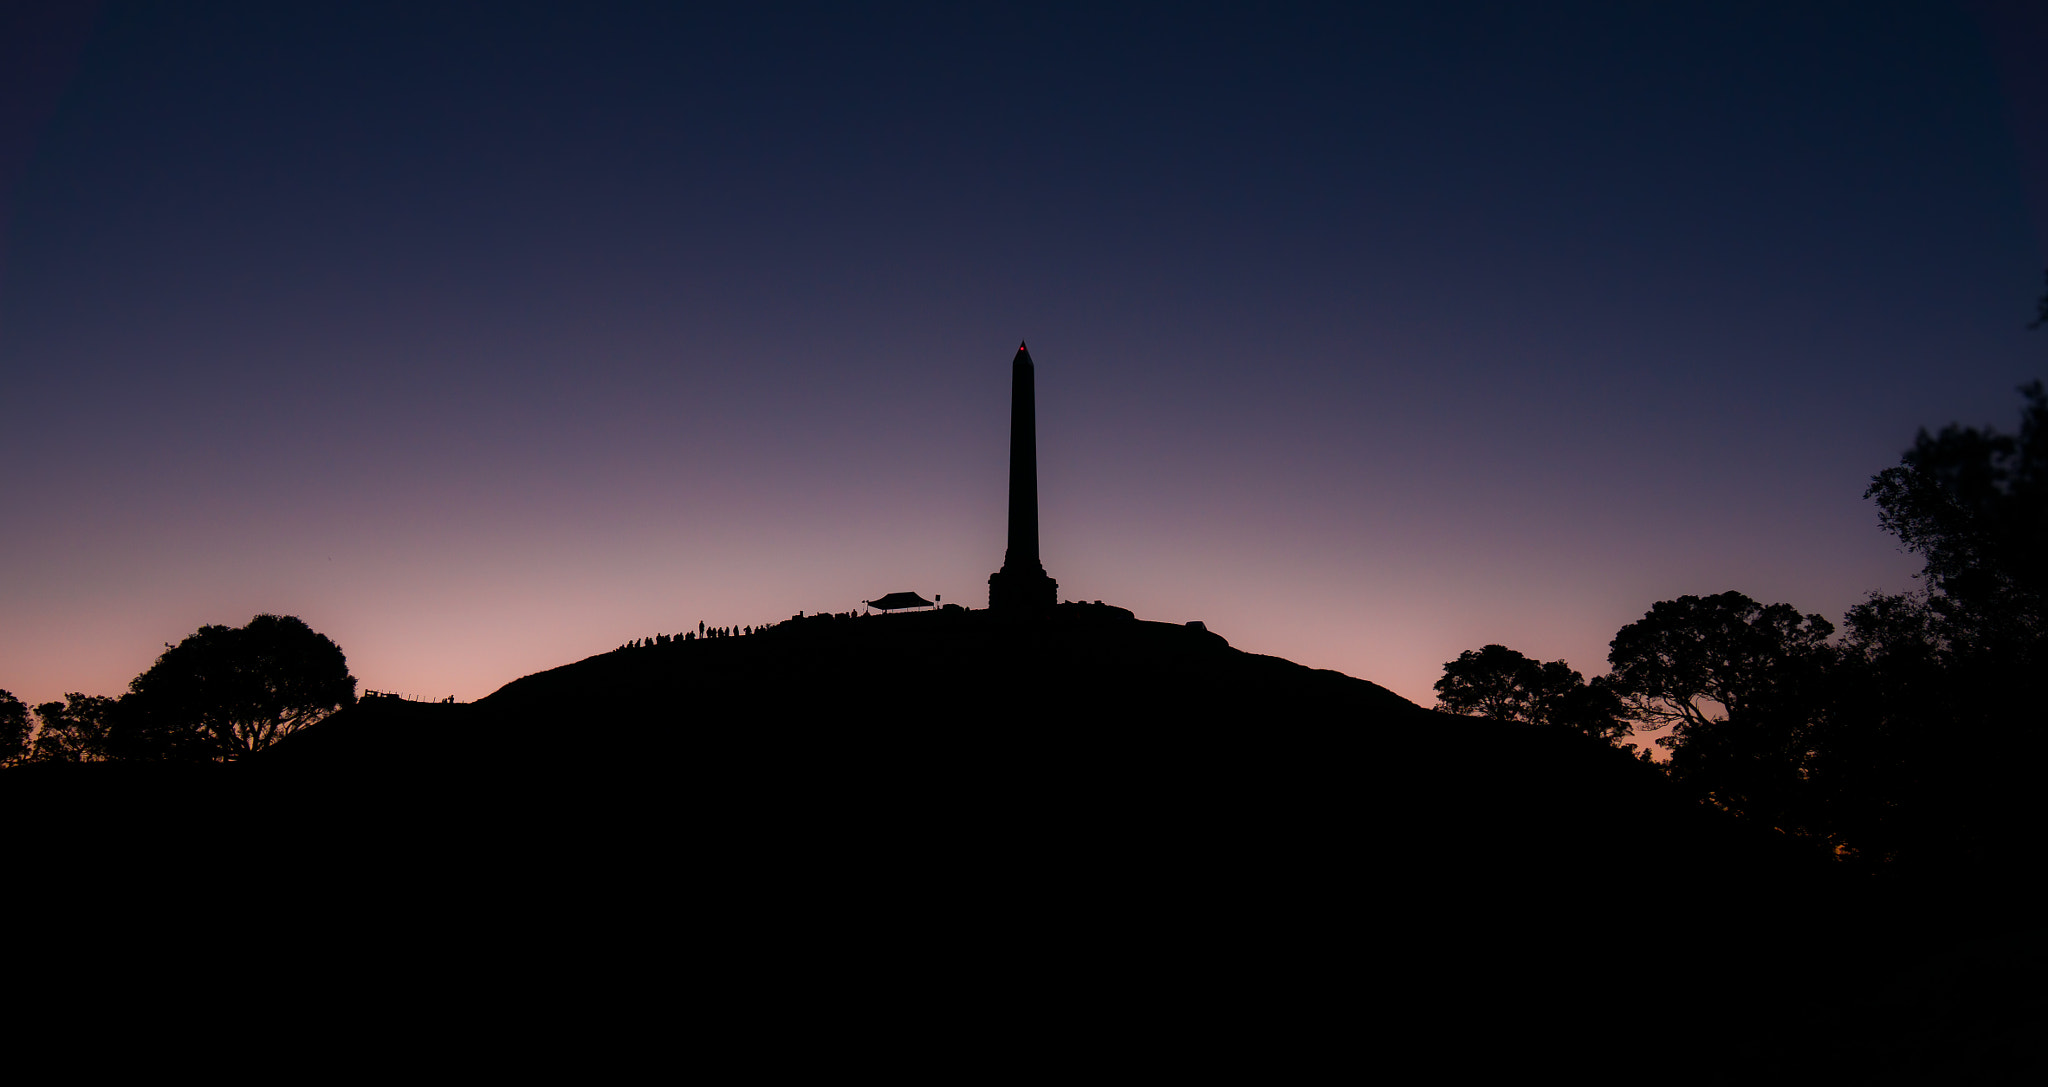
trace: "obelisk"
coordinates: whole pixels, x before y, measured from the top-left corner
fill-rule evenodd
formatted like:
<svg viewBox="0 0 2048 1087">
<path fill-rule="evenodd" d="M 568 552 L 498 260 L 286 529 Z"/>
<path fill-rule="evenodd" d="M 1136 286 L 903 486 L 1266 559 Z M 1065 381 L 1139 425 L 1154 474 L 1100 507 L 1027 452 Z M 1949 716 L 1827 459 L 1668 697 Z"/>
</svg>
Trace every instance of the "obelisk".
<svg viewBox="0 0 2048 1087">
<path fill-rule="evenodd" d="M 991 610 L 1021 613 L 1052 610 L 1057 602 L 1057 582 L 1046 574 L 1040 559 L 1038 544 L 1038 512 L 1036 480 L 1034 366 L 1026 346 L 1021 342 L 1012 364 L 1012 414 L 1009 463 L 1008 539 L 1004 565 L 989 578 Z"/>
</svg>

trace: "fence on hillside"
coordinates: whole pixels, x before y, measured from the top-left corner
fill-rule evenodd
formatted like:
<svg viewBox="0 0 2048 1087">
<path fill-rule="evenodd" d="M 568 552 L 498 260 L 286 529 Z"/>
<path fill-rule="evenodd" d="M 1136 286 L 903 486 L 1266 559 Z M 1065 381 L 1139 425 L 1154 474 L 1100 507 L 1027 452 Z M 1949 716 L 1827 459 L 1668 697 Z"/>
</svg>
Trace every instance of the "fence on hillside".
<svg viewBox="0 0 2048 1087">
<path fill-rule="evenodd" d="M 365 700 L 372 699 L 393 699 L 432 704 L 452 704 L 456 701 L 452 695 L 441 698 L 435 698 L 400 692 L 369 690 L 365 689 L 358 698 Z"/>
</svg>

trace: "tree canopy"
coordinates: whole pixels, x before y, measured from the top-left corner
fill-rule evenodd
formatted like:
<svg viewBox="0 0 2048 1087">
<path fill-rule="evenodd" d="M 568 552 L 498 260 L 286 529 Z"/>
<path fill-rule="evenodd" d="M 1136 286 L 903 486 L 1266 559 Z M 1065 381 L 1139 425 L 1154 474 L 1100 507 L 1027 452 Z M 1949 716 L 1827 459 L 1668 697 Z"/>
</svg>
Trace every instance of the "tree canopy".
<svg viewBox="0 0 2048 1087">
<path fill-rule="evenodd" d="M 1612 741 L 1627 734 L 1629 727 L 1621 704 L 1603 677 L 1589 683 L 1564 661 L 1539 662 L 1505 646 L 1490 644 L 1477 651 L 1464 651 L 1457 660 L 1445 663 L 1443 676 L 1435 685 L 1441 710 L 1497 720 L 1570 727 Z"/>
<path fill-rule="evenodd" d="M 1434 685 L 1440 708 L 1450 712 L 1499 720 L 1525 720 L 1535 694 L 1532 686 L 1540 680 L 1540 667 L 1534 660 L 1498 644 L 1490 644 L 1477 651 L 1463 651 L 1457 660 L 1445 663 L 1443 677 Z"/>
<path fill-rule="evenodd" d="M 1687 595 L 1655 603 L 1642 619 L 1622 627 L 1610 644 L 1611 682 L 1635 719 L 1656 727 L 1671 726 L 1655 743 L 1671 751 L 1670 771 L 1724 807 L 1785 824 L 1801 824 L 1799 801 L 1814 717 L 1826 700 L 1833 650 L 1828 641 L 1835 627 L 1820 615 L 1801 615 L 1790 603 L 1764 605 L 1737 591 L 1702 597 Z"/>
<path fill-rule="evenodd" d="M 2017 435 L 1951 424 L 1932 436 L 1923 428 L 1900 464 L 1877 474 L 1865 494 L 1879 505 L 1881 524 L 1926 561 L 1923 572 L 1935 611 L 1944 621 L 1947 636 L 1962 643 L 2034 645 L 2048 632 L 2043 613 L 2048 584 L 2048 392 L 2038 380 L 2019 388 L 2024 401 Z"/>
<path fill-rule="evenodd" d="M 1876 475 L 1866 495 L 1879 505 L 1881 523 L 1924 560 L 1921 591 L 1872 597 L 1849 612 L 1835 701 L 1817 740 L 1811 780 L 1855 839 L 1887 856 L 1988 859 L 2035 847 L 2042 830 L 2034 774 L 2048 751 L 2048 726 L 2037 688 L 2048 662 L 2048 441 L 2048 390 L 2037 380 L 2024 386 L 2017 434 L 1951 424 L 1934 435 L 1922 429 L 1900 463 Z"/>
<path fill-rule="evenodd" d="M 27 706 L 10 692 L 0 689 L 0 765 L 9 765 L 21 760 L 27 753 L 31 732 L 31 724 Z"/>
<path fill-rule="evenodd" d="M 256 615 L 246 627 L 206 626 L 168 650 L 131 685 L 121 730 L 128 753 L 141 757 L 170 758 L 206 757 L 232 759 L 259 751 L 355 701 L 355 684 L 341 648 L 294 616 Z"/>
<path fill-rule="evenodd" d="M 1705 726 L 1716 720 L 1716 708 L 1730 715 L 1752 714 L 1795 700 L 1811 688 L 1812 668 L 1823 661 L 1835 626 L 1818 614 L 1801 616 L 1791 604 L 1762 605 L 1742 593 L 1731 591 L 1706 597 L 1686 596 L 1655 603 L 1642 619 L 1623 627 L 1610 643 L 1609 657 L 1615 688 L 1639 719 L 1687 728 Z"/>
<path fill-rule="evenodd" d="M 69 693 L 62 702 L 53 701 L 38 705 L 35 709 L 39 724 L 29 757 L 32 761 L 96 762 L 116 757 L 115 719 L 120 699 Z"/>
</svg>

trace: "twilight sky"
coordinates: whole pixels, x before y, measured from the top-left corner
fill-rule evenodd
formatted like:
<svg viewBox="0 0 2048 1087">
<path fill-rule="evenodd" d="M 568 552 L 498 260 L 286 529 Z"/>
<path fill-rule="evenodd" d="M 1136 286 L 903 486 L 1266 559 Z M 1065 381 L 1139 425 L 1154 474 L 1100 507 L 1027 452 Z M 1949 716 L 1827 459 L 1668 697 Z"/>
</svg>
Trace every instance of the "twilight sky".
<svg viewBox="0 0 2048 1087">
<path fill-rule="evenodd" d="M 1044 562 L 1068 599 L 1104 599 L 1160 621 L 1202 620 L 1237 646 L 1371 679 L 1425 704 L 1444 661 L 1491 641 L 1602 673 L 1608 638 L 1660 598 L 1733 589 L 1835 618 L 1869 591 L 1910 588 L 1913 570 L 1860 494 L 1926 424 L 2015 424 L 2018 383 L 2048 373 L 2048 332 L 2026 331 L 2048 258 L 2048 17 L 2028 3 L 1712 3 L 1126 6 L 1117 14 L 1039 4 L 843 7 L 450 4 L 48 5 L 0 27 L 0 555 L 0 686 L 30 701 L 121 690 L 169 641 L 264 611 L 298 615 L 340 643 L 363 687 L 464 699 L 642 635 L 845 608 L 898 589 L 980 607 L 1002 555 L 1009 357 L 1022 337 L 1037 360 Z"/>
</svg>

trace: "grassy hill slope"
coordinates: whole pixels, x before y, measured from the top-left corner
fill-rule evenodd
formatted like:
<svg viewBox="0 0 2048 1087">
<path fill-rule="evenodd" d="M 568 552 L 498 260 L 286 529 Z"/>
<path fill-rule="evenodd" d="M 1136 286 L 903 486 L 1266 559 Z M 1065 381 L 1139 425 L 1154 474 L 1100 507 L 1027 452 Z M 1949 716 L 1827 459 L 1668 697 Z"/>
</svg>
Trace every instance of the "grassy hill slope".
<svg viewBox="0 0 2048 1087">
<path fill-rule="evenodd" d="M 1819 916 L 1842 932 L 1856 893 L 1802 848 L 1688 802 L 1655 769 L 1581 735 L 1441 716 L 1362 680 L 1239 651 L 1206 630 L 1138 621 L 1119 608 L 1075 604 L 1034 622 L 971 611 L 796 620 L 750 635 L 621 649 L 518 680 L 472 705 L 368 699 L 244 764 L 221 767 L 73 767 L 17 778 L 16 803 L 62 803 L 77 854 L 102 858 L 106 893 L 290 894 L 362 932 L 411 946 L 428 917 L 463 919 L 446 939 L 498 963 L 502 940 L 584 948 L 575 961 L 655 963 L 741 1002 L 797 1000 L 766 980 L 785 976 L 848 1022 L 882 1006 L 940 1031 L 1014 1047 L 1018 1029 L 1066 1044 L 1079 1033 L 1274 1066 L 1346 1039 L 1473 1068 L 1659 1066 L 1664 1080 L 1773 1060 L 1816 977 L 1838 986 L 1853 955 L 1815 933 Z"/>
</svg>

